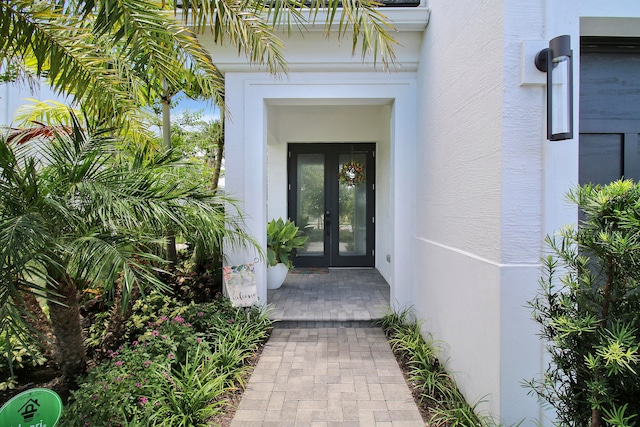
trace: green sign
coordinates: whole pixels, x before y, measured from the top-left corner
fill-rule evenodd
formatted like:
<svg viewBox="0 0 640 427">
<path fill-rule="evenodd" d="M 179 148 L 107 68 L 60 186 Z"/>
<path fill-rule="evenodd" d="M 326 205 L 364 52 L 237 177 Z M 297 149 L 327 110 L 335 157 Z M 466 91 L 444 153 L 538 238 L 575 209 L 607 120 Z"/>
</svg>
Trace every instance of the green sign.
<svg viewBox="0 0 640 427">
<path fill-rule="evenodd" d="M 54 427 L 60 418 L 62 410 L 62 402 L 60 397 L 52 390 L 41 388 L 35 388 L 19 394 L 8 401 L 0 409 L 0 426 L 5 427 Z"/>
</svg>

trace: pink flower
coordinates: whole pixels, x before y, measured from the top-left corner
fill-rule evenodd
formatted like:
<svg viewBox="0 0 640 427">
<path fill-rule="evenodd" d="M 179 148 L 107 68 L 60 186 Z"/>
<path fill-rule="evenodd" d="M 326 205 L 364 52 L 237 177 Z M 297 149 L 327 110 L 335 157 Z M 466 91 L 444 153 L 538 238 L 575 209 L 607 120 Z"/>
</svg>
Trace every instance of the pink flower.
<svg viewBox="0 0 640 427">
<path fill-rule="evenodd" d="M 160 333 L 156 330 L 153 330 L 152 332 L 152 336 L 157 337 L 159 334 Z"/>
<path fill-rule="evenodd" d="M 140 397 L 139 399 L 139 403 L 142 407 L 144 405 L 148 402 L 148 398 L 144 397 Z"/>
<path fill-rule="evenodd" d="M 201 311 L 197 313 L 198 318 L 199 317 L 203 317 L 204 313 Z"/>
<path fill-rule="evenodd" d="M 170 360 L 175 358 L 174 354 L 173 353 L 169 353 L 168 356 L 168 357 Z"/>
<path fill-rule="evenodd" d="M 121 366 L 123 365 L 123 361 L 116 361 L 115 364 L 115 366 Z"/>
<path fill-rule="evenodd" d="M 196 340 L 196 341 L 198 344 L 201 343 L 202 339 L 201 341 L 201 338 L 197 337 Z"/>
<path fill-rule="evenodd" d="M 174 321 L 177 323 L 184 323 L 184 318 L 178 315 L 179 316 L 175 316 Z"/>
</svg>

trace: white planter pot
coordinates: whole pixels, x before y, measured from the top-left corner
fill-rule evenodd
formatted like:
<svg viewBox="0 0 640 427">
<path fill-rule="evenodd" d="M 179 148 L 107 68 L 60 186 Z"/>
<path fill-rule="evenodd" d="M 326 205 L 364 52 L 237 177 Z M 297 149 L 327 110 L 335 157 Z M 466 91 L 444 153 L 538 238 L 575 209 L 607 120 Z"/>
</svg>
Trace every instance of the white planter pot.
<svg viewBox="0 0 640 427">
<path fill-rule="evenodd" d="M 288 272 L 288 268 L 284 263 L 280 263 L 274 266 L 267 266 L 267 289 L 276 289 L 280 288 L 286 277 Z"/>
</svg>

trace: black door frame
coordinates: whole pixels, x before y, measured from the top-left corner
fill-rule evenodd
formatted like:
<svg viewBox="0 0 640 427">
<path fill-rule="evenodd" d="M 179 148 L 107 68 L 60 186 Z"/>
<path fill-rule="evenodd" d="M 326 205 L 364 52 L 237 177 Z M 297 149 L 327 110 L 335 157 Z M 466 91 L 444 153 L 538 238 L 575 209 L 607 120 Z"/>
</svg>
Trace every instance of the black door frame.
<svg viewBox="0 0 640 427">
<path fill-rule="evenodd" d="M 288 216 L 297 223 L 297 160 L 299 154 L 323 154 L 325 161 L 325 189 L 324 212 L 331 211 L 325 235 L 323 256 L 297 256 L 293 258 L 294 265 L 298 267 L 375 267 L 375 143 L 289 143 L 288 148 Z M 366 231 L 366 244 L 365 255 L 351 256 L 340 256 L 338 243 L 339 223 L 339 209 L 338 196 L 339 182 L 337 174 L 340 154 L 352 154 L 354 150 L 361 153 L 366 152 L 367 160 L 366 165 L 366 182 L 360 185 L 366 185 L 366 214 L 367 218 Z"/>
</svg>

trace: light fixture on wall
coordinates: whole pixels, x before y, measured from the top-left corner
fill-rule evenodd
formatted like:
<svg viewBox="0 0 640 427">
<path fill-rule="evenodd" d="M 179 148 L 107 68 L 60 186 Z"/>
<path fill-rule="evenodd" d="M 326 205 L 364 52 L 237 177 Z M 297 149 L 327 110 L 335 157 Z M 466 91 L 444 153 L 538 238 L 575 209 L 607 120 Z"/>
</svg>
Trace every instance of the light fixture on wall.
<svg viewBox="0 0 640 427">
<path fill-rule="evenodd" d="M 553 141 L 573 139 L 573 64 L 570 35 L 563 35 L 550 40 L 549 47 L 538 52 L 535 58 L 535 64 L 539 71 L 547 72 L 547 139 Z"/>
</svg>

